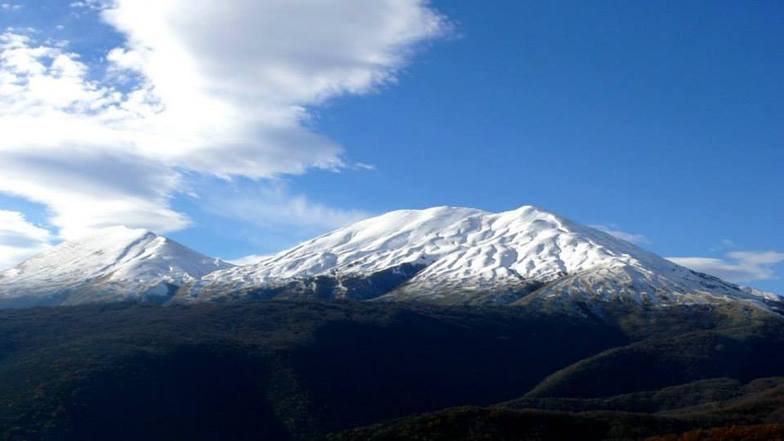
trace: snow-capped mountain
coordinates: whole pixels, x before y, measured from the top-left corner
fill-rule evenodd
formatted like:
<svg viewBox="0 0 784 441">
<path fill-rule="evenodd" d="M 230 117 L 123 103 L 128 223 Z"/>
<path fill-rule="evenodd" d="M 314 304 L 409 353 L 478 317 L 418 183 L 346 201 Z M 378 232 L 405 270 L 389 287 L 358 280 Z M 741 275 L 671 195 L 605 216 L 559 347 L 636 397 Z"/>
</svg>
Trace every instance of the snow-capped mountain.
<svg viewBox="0 0 784 441">
<path fill-rule="evenodd" d="M 606 233 L 567 220 L 535 207 L 527 206 L 496 214 L 470 208 L 448 207 L 395 211 L 347 226 L 250 265 L 237 266 L 199 254 L 175 242 L 145 230 L 114 227 L 79 241 L 67 242 L 0 274 L 0 307 L 67 304 L 130 300 L 173 303 L 254 298 L 312 298 L 432 302 L 452 304 L 558 304 L 568 308 L 578 305 L 600 305 L 607 302 L 662 305 L 740 301 L 769 309 L 784 310 L 778 296 L 738 286 L 685 268 Z"/>
<path fill-rule="evenodd" d="M 535 207 L 526 206 L 498 214 L 469 208 L 439 207 L 422 210 L 395 211 L 347 226 L 250 265 L 214 272 L 183 288 L 176 301 L 196 301 L 227 297 L 311 297 L 401 300 L 467 304 L 487 303 L 506 304 L 539 300 L 557 302 L 621 300 L 657 304 L 721 302 L 729 300 L 743 300 L 765 308 L 770 299 L 713 277 L 691 271 L 606 233 L 577 224 Z"/>
<path fill-rule="evenodd" d="M 69 304 L 135 299 L 153 301 L 166 301 L 184 283 L 197 279 L 213 271 L 233 267 L 228 263 L 202 255 L 171 240 L 146 230 L 111 226 L 87 238 L 63 243 L 10 269 L 0 273 L 0 306 L 19 306 Z"/>
</svg>

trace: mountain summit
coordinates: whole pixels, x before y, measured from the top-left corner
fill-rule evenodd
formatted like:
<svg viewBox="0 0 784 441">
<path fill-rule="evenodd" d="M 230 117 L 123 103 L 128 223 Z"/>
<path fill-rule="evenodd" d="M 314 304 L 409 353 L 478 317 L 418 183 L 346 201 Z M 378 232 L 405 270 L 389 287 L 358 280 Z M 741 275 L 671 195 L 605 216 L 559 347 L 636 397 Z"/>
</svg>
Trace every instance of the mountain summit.
<svg viewBox="0 0 784 441">
<path fill-rule="evenodd" d="M 0 306 L 55 305 L 130 300 L 170 303 L 246 299 L 342 299 L 419 302 L 449 304 L 544 304 L 562 309 L 597 310 L 609 302 L 640 306 L 653 305 L 702 304 L 738 301 L 765 309 L 781 309 L 779 297 L 740 287 L 683 267 L 601 231 L 577 224 L 531 205 L 511 211 L 492 213 L 470 208 L 450 207 L 394 211 L 349 225 L 269 257 L 253 265 L 235 266 L 200 254 L 150 231 L 120 227 L 108 228 L 88 238 L 59 245 L 0 274 Z"/>
<path fill-rule="evenodd" d="M 230 268 L 231 264 L 205 256 L 164 237 L 143 229 L 133 229 L 120 226 L 103 229 L 87 238 L 63 243 L 12 268 L 0 273 L 0 306 L 52 305 L 131 300 L 162 302 L 167 301 L 177 288 L 185 282 L 197 279 L 212 271 Z"/>
<path fill-rule="evenodd" d="M 358 222 L 311 240 L 254 264 L 210 273 L 181 292 L 178 300 L 193 301 L 230 297 L 338 298 L 404 300 L 453 304 L 505 304 L 544 301 L 569 305 L 613 301 L 652 304 L 706 303 L 740 300 L 765 308 L 773 298 L 760 296 L 719 279 L 689 270 L 606 233 L 575 223 L 533 206 L 524 206 L 516 210 L 494 213 L 468 208 L 450 207 L 395 211 Z"/>
</svg>

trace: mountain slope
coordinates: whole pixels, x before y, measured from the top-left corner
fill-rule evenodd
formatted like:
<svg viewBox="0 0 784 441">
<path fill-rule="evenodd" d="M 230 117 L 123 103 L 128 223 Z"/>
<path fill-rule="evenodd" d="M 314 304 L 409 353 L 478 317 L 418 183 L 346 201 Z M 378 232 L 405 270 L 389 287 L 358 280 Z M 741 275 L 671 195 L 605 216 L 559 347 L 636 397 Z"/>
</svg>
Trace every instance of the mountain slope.
<svg viewBox="0 0 784 441">
<path fill-rule="evenodd" d="M 81 305 L 73 307 L 0 310 L 0 424 L 0 440 L 267 440 L 312 439 L 317 434 L 466 403 L 487 404 L 519 397 L 553 371 L 582 358 L 628 341 L 617 329 L 595 321 L 564 316 L 544 317 L 521 308 L 473 308 L 358 302 L 300 302 L 270 301 L 223 304 L 169 305 Z"/>
<path fill-rule="evenodd" d="M 166 238 L 145 230 L 122 227 L 110 227 L 84 239 L 63 243 L 10 269 L 0 273 L 0 306 L 25 306 L 43 304 L 67 304 L 135 299 L 152 300 L 168 299 L 175 289 L 185 282 L 197 279 L 212 271 L 230 268 L 231 264 L 205 256 Z"/>
<path fill-rule="evenodd" d="M 685 268 L 610 235 L 570 221 L 535 207 L 527 206 L 514 210 L 495 214 L 470 208 L 448 207 L 395 211 L 356 223 L 311 240 L 252 265 L 238 267 L 201 255 L 157 234 L 120 227 L 109 228 L 92 237 L 64 244 L 0 274 L 0 307 L 130 300 L 173 302 L 221 301 L 260 298 L 407 301 L 449 304 L 515 304 L 601 314 L 609 303 L 641 305 L 710 304 L 740 301 L 764 309 L 783 311 L 782 303 L 776 296 L 744 288 Z"/>
<path fill-rule="evenodd" d="M 211 300 L 228 296 L 284 297 L 375 298 L 459 304 L 470 304 L 544 301 L 574 307 L 575 302 L 623 300 L 641 304 L 705 303 L 742 300 L 767 309 L 769 298 L 712 277 L 694 272 L 603 232 L 577 224 L 535 207 L 525 206 L 508 212 L 492 213 L 468 208 L 448 207 L 395 211 L 339 229 L 254 264 L 211 273 L 182 291 L 177 299 L 185 301 Z M 377 279 L 383 274 L 383 283 Z"/>
<path fill-rule="evenodd" d="M 657 429 L 640 435 L 672 432 L 641 423 L 664 415 L 631 415 L 627 412 L 657 412 L 704 405 L 714 410 L 716 402 L 745 394 L 724 382 L 686 386 L 653 398 L 654 391 L 638 387 L 653 384 L 678 386 L 679 381 L 706 380 L 727 374 L 735 382 L 784 372 L 784 340 L 780 318 L 759 310 L 756 318 L 738 314 L 731 323 L 716 321 L 713 315 L 688 323 L 689 327 L 712 326 L 717 333 L 740 340 L 737 344 L 724 344 L 726 354 L 701 339 L 685 338 L 675 345 L 666 344 L 684 331 L 667 323 L 671 315 L 697 318 L 704 305 L 679 306 L 654 310 L 658 318 L 651 322 L 665 334 L 641 345 L 646 363 L 623 364 L 637 356 L 626 348 L 638 338 L 607 322 L 590 317 L 543 313 L 526 308 L 441 306 L 406 303 L 263 301 L 221 304 L 208 303 L 169 306 L 120 304 L 0 311 L 0 438 L 11 440 L 215 440 L 313 440 L 322 434 L 380 422 L 384 433 L 377 437 L 363 429 L 346 439 L 444 440 L 531 439 L 607 439 L 607 431 Z M 611 362 L 590 377 L 569 375 L 577 386 L 604 385 L 608 394 L 624 383 L 621 393 L 641 392 L 616 398 L 576 398 L 573 394 L 524 398 L 527 407 L 540 408 L 524 421 L 505 429 L 492 419 L 442 411 L 448 417 L 437 424 L 410 424 L 421 418 L 409 415 L 463 405 L 486 406 L 520 398 L 537 385 L 581 360 Z M 782 394 L 752 411 L 722 408 L 719 424 L 736 413 L 756 422 L 781 413 Z M 582 412 L 586 410 L 602 410 L 599 431 L 586 431 Z M 603 354 L 615 347 L 628 355 L 608 360 Z M 475 437 L 464 437 L 454 431 L 465 426 Z M 555 383 L 546 380 L 547 389 L 556 393 Z M 505 413 L 512 405 L 489 409 Z M 547 420 L 557 406 L 559 418 Z M 566 434 L 562 427 L 580 423 Z M 696 364 L 666 361 L 693 359 Z M 643 438 L 623 435 L 624 440 Z"/>
</svg>

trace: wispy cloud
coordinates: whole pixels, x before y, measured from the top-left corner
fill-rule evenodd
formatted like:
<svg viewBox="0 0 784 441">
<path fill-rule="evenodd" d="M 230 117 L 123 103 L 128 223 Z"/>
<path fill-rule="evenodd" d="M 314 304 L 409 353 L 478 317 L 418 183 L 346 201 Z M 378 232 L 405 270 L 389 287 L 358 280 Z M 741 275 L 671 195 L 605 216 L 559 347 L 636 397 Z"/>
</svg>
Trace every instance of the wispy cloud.
<svg viewBox="0 0 784 441">
<path fill-rule="evenodd" d="M 232 259 L 223 259 L 226 261 L 235 265 L 250 265 L 255 264 L 259 262 L 263 259 L 269 257 L 269 255 L 249 255 L 241 257 Z"/>
<path fill-rule="evenodd" d="M 69 3 L 69 7 L 77 9 L 84 9 L 99 10 L 110 7 L 111 3 L 110 4 L 111 0 L 82 0 L 78 1 L 73 1 Z"/>
<path fill-rule="evenodd" d="M 169 206 L 172 196 L 183 190 L 183 174 L 261 180 L 302 173 L 314 168 L 333 169 L 352 167 L 338 144 L 312 130 L 310 109 L 336 97 L 368 93 L 392 82 L 420 43 L 444 34 L 449 24 L 422 0 L 336 0 L 328 2 L 291 2 L 287 0 L 203 1 L 195 8 L 190 1 L 140 2 L 136 0 L 98 1 L 72 1 L 71 7 L 98 10 L 98 16 L 125 38 L 123 44 L 105 53 L 106 64 L 96 65 L 69 49 L 68 42 L 36 38 L 36 32 L 6 31 L 0 38 L 0 176 L 0 191 L 44 204 L 52 215 L 49 221 L 64 239 L 85 234 L 94 228 L 114 224 L 145 227 L 164 232 L 186 227 L 191 220 Z M 276 219 L 303 218 L 309 223 L 336 225 L 357 216 L 318 204 L 300 194 L 289 200 L 275 199 Z"/>
<path fill-rule="evenodd" d="M 240 187 L 229 184 L 215 188 L 212 192 L 201 197 L 199 201 L 203 208 L 217 215 L 252 224 L 261 229 L 276 230 L 288 230 L 298 236 L 305 237 L 331 230 L 370 217 L 369 213 L 359 210 L 337 208 L 313 201 L 305 195 L 290 191 L 283 182 L 269 182 Z"/>
<path fill-rule="evenodd" d="M 595 225 L 590 225 L 590 227 L 594 228 L 609 234 L 625 241 L 640 245 L 649 244 L 651 243 L 649 239 L 645 236 L 641 234 L 630 233 L 621 230 L 615 225 L 604 225 L 599 224 Z"/>
<path fill-rule="evenodd" d="M 362 162 L 355 162 L 352 166 L 353 169 L 358 170 L 372 171 L 376 170 L 376 166 L 375 165 Z"/>
<path fill-rule="evenodd" d="M 710 249 L 711 252 L 722 252 L 726 251 L 731 250 L 737 247 L 736 243 L 730 239 L 725 238 L 721 239 L 717 245 Z"/>
<path fill-rule="evenodd" d="M 21 212 L 5 210 L 0 210 L 0 270 L 5 269 L 12 266 L 18 262 L 42 251 L 51 246 L 51 242 L 53 237 L 49 230 L 36 225 L 28 221 Z"/>
<path fill-rule="evenodd" d="M 23 4 L 9 3 L 0 3 L 0 10 L 7 12 L 13 12 L 21 10 L 23 8 Z"/>
<path fill-rule="evenodd" d="M 668 259 L 678 264 L 694 270 L 716 276 L 729 281 L 739 283 L 773 279 L 778 277 L 775 266 L 784 262 L 784 253 L 773 251 L 734 251 L 726 254 L 724 258 L 702 257 L 669 257 Z"/>
</svg>

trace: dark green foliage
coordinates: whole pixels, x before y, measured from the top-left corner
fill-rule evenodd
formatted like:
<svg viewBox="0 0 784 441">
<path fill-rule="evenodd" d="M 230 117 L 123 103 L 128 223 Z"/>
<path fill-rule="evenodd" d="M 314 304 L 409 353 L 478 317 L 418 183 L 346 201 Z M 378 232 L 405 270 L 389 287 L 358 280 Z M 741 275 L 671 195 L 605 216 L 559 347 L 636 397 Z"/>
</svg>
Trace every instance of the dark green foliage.
<svg viewBox="0 0 784 441">
<path fill-rule="evenodd" d="M 784 424 L 761 424 L 763 425 L 743 426 L 736 426 L 720 427 L 708 429 L 699 429 L 681 434 L 671 434 L 653 437 L 647 439 L 644 441 L 784 441 Z"/>
<path fill-rule="evenodd" d="M 529 409 L 517 410 L 498 408 L 480 408 L 471 407 L 451 409 L 436 413 L 403 419 L 382 425 L 352 430 L 326 437 L 325 441 L 513 441 L 527 440 L 548 441 L 575 440 L 622 440 L 639 439 L 650 433 L 678 431 L 688 426 L 677 420 L 640 414 L 607 413 L 577 414 Z"/>
<path fill-rule="evenodd" d="M 632 439 L 722 425 L 767 423 L 782 417 L 784 386 L 775 378 L 744 384 L 755 377 L 784 375 L 784 329 L 780 318 L 739 306 L 630 309 L 620 305 L 603 316 L 578 316 L 522 307 L 448 307 L 397 303 L 258 301 L 239 303 L 160 306 L 116 304 L 0 311 L 0 438 L 11 440 L 311 439 L 333 431 L 332 440 Z"/>
<path fill-rule="evenodd" d="M 0 311 L 0 420 L 6 439 L 213 439 L 220 433 L 234 439 L 286 439 L 376 422 L 380 420 L 462 404 L 489 404 L 521 395 L 554 370 L 609 347 L 628 342 L 618 330 L 602 324 L 563 316 L 555 319 L 519 309 L 499 308 L 474 309 L 362 303 L 300 303 L 275 301 L 185 306 L 115 305 Z"/>
<path fill-rule="evenodd" d="M 700 405 L 661 412 L 602 411 L 626 402 L 633 406 L 642 402 L 656 402 L 655 393 L 584 400 L 556 400 L 549 405 L 558 404 L 565 408 L 571 406 L 580 412 L 569 412 L 529 408 L 512 410 L 508 405 L 479 408 L 454 408 L 432 413 L 404 418 L 377 425 L 345 431 L 324 437 L 329 441 L 393 441 L 416 440 L 424 441 L 535 440 L 638 440 L 662 435 L 649 441 L 678 441 L 712 439 L 763 439 L 765 434 L 775 437 L 782 435 L 781 425 L 759 425 L 775 421 L 784 423 L 784 378 L 774 378 L 756 381 L 744 386 L 725 380 L 704 381 L 680 386 L 663 392 L 669 399 L 664 400 L 665 407 L 678 406 L 679 392 L 698 391 Z M 712 399 L 729 392 L 734 398 L 723 400 Z M 535 406 L 536 402 L 528 400 L 528 404 Z M 518 400 L 515 404 L 522 405 L 524 400 Z M 694 402 L 694 395 L 686 400 Z"/>
<path fill-rule="evenodd" d="M 682 385 L 672 386 L 658 390 L 638 392 L 609 397 L 597 398 L 546 397 L 542 398 L 524 397 L 499 404 L 499 406 L 519 409 L 532 408 L 565 411 L 609 410 L 616 411 L 653 413 L 710 403 L 725 401 L 743 396 L 756 386 L 758 382 L 753 382 L 749 385 L 745 385 L 740 381 L 727 378 L 701 380 Z M 784 379 L 773 378 L 766 381 L 784 384 Z"/>
<path fill-rule="evenodd" d="M 649 339 L 612 349 L 581 361 L 552 375 L 529 393 L 528 397 L 598 397 L 649 390 L 653 390 L 706 378 L 727 377 L 746 382 L 754 378 L 781 375 L 784 371 L 784 329 L 779 320 L 759 322 L 749 326 L 705 331 L 698 331 L 674 337 Z M 612 381 L 602 381 L 603 377 Z"/>
</svg>

